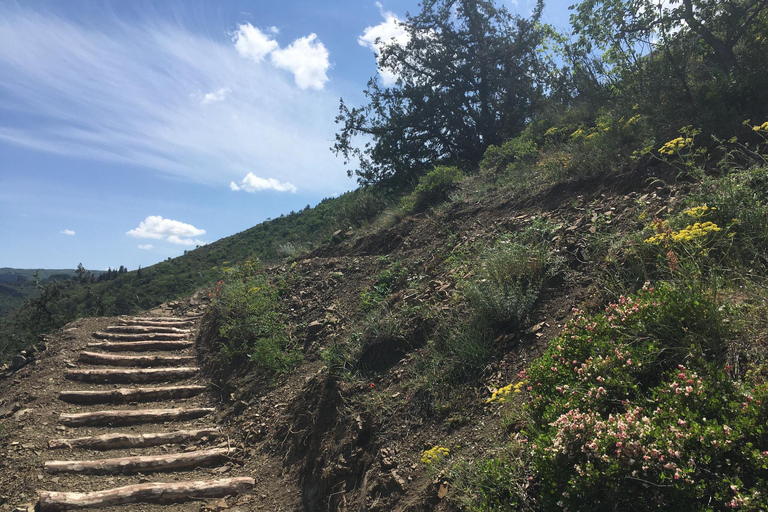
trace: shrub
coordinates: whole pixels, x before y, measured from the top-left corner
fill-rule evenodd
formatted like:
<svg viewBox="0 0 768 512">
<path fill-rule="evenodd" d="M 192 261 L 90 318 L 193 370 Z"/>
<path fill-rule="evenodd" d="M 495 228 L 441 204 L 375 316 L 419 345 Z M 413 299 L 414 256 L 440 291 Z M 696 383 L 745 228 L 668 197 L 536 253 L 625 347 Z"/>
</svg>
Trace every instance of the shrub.
<svg viewBox="0 0 768 512">
<path fill-rule="evenodd" d="M 420 211 L 433 204 L 447 199 L 449 192 L 454 189 L 464 176 L 461 170 L 453 166 L 437 166 L 420 178 L 418 183 L 413 192 L 402 200 L 402 207 L 408 211 Z"/>
<path fill-rule="evenodd" d="M 481 267 L 475 279 L 465 283 L 462 287 L 469 305 L 479 320 L 495 328 L 510 327 L 522 323 L 538 299 L 546 278 L 552 274 L 554 257 L 542 244 L 523 244 L 511 238 L 503 238 L 494 246 L 481 255 Z"/>
<path fill-rule="evenodd" d="M 575 318 L 527 373 L 529 400 L 527 408 L 533 422 L 527 430 L 532 439 L 533 466 L 541 484 L 540 502 L 545 509 L 598 510 L 646 510 L 650 509 L 693 510 L 759 509 L 766 507 L 766 469 L 768 465 L 768 434 L 764 426 L 768 416 L 768 390 L 765 385 L 752 386 L 731 381 L 720 366 L 727 334 L 724 318 L 728 310 L 718 305 L 713 295 L 695 286 L 663 285 L 655 289 L 649 287 L 608 307 L 604 312 L 589 316 L 577 311 Z"/>
<path fill-rule="evenodd" d="M 299 352 L 293 349 L 286 331 L 279 300 L 280 288 L 271 282 L 268 276 L 263 271 L 258 260 L 250 260 L 235 268 L 229 269 L 224 279 L 220 282 L 218 295 L 211 306 L 214 317 L 218 319 L 219 331 L 219 356 L 231 361 L 237 358 L 244 357 L 250 359 L 257 368 L 273 373 L 283 372 L 289 369 L 300 360 L 301 356 Z"/>
<path fill-rule="evenodd" d="M 479 168 L 483 171 L 498 173 L 505 172 L 512 174 L 517 174 L 520 170 L 531 166 L 535 163 L 538 153 L 538 149 L 535 142 L 525 137 L 520 136 L 509 140 L 505 142 L 500 146 L 491 145 L 486 149 Z"/>
</svg>

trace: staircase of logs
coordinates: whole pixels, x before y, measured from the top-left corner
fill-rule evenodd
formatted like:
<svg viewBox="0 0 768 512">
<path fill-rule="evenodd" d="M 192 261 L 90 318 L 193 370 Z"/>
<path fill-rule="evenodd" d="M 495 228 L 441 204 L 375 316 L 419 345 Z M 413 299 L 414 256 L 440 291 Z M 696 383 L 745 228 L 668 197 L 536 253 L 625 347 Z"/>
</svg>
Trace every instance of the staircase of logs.
<svg viewBox="0 0 768 512">
<path fill-rule="evenodd" d="M 204 407 L 164 407 L 163 402 L 192 399 L 205 391 L 205 386 L 178 383 L 198 375 L 191 338 L 198 317 L 131 317 L 92 335 L 99 341 L 88 344 L 88 349 L 80 353 L 79 362 L 89 367 L 67 370 L 65 376 L 76 388 L 78 384 L 89 388 L 60 391 L 59 399 L 65 402 L 99 409 L 81 413 L 61 413 L 59 423 L 64 426 L 85 429 L 96 428 L 109 433 L 49 440 L 49 448 L 68 460 L 50 460 L 44 463 L 45 472 L 96 475 L 121 475 L 187 471 L 205 467 L 214 467 L 229 460 L 230 452 L 225 443 L 209 448 L 178 450 L 180 446 L 216 438 L 221 432 L 213 425 L 184 428 L 183 422 L 210 418 L 215 409 Z M 89 492 L 39 491 L 39 508 L 41 512 L 113 506 L 134 503 L 172 503 L 205 498 L 220 498 L 252 490 L 255 482 L 251 477 L 163 482 L 148 482 Z M 93 450 L 106 452 L 131 449 L 130 456 L 84 459 L 78 452 Z M 153 447 L 166 447 L 171 453 L 140 455 L 132 453 Z M 157 425 L 155 432 L 135 432 L 121 429 L 139 425 Z"/>
</svg>

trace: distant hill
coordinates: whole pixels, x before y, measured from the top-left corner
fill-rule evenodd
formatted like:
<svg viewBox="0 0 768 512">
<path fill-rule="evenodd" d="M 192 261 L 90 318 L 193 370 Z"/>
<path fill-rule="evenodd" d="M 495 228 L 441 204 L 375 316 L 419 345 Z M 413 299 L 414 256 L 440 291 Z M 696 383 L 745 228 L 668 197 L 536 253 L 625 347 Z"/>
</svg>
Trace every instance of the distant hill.
<svg viewBox="0 0 768 512">
<path fill-rule="evenodd" d="M 67 281 L 76 277 L 76 269 L 23 269 L 3 267 L 0 270 L 0 317 L 9 315 L 14 311 L 27 299 L 36 298 L 40 295 L 41 287 L 56 281 Z M 102 275 L 103 271 L 91 271 L 94 276 Z"/>
</svg>

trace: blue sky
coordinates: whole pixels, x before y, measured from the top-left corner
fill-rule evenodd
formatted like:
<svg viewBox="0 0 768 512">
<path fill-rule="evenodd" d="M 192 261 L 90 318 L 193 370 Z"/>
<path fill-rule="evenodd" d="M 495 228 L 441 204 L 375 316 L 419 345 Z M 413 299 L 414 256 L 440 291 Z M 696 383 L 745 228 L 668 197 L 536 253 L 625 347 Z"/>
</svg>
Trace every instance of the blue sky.
<svg viewBox="0 0 768 512">
<path fill-rule="evenodd" d="M 366 81 L 377 72 L 374 54 L 376 36 L 398 37 L 395 20 L 419 9 L 415 0 L 268 1 L 30 1 L 1 1 L 0 7 L 0 267 L 41 268 L 75 268 L 79 262 L 91 269 L 146 266 L 251 227 L 267 218 L 296 210 L 355 187 L 355 181 L 346 177 L 343 162 L 329 151 L 336 129 L 334 121 L 340 96 L 353 105 L 361 104 Z M 559 0 L 547 3 L 547 21 L 561 27 L 567 26 L 567 2 Z M 510 10 L 527 14 L 526 0 L 506 2 Z"/>
</svg>

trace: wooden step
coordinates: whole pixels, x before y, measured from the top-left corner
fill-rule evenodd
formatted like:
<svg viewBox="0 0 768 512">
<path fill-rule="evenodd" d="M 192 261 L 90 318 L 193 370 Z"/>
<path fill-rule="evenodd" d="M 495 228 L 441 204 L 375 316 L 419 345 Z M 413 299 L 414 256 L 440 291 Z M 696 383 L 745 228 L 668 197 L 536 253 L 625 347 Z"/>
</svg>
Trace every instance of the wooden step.
<svg viewBox="0 0 768 512">
<path fill-rule="evenodd" d="M 119 323 L 134 323 L 157 322 L 173 324 L 184 323 L 192 323 L 203 315 L 194 315 L 196 316 L 180 317 L 169 316 L 163 317 L 142 316 L 128 317 L 123 317 L 119 318 Z"/>
<path fill-rule="evenodd" d="M 184 421 L 199 418 L 215 412 L 215 408 L 198 408 L 182 409 L 151 409 L 129 410 L 108 410 L 85 413 L 60 413 L 59 423 L 68 426 L 108 426 L 127 425 L 145 423 L 159 423 L 173 421 Z"/>
<path fill-rule="evenodd" d="M 160 366 L 177 366 L 194 363 L 196 359 L 192 356 L 117 356 L 116 355 L 85 351 L 80 354 L 79 361 L 84 363 L 96 365 L 125 366 L 149 367 Z"/>
<path fill-rule="evenodd" d="M 190 385 L 188 386 L 176 386 L 145 388 L 122 388 L 100 391 L 62 391 L 59 395 L 60 400 L 70 403 L 86 404 L 109 403 L 146 402 L 162 400 L 169 400 L 184 399 L 196 396 L 205 391 L 206 387 L 199 385 Z"/>
<path fill-rule="evenodd" d="M 102 342 L 88 343 L 88 348 L 97 348 L 108 351 L 158 351 L 181 350 L 193 347 L 194 341 L 139 341 L 137 342 Z"/>
<path fill-rule="evenodd" d="M 168 326 L 156 326 L 130 325 L 112 325 L 105 328 L 105 332 L 131 334 L 148 333 L 167 333 L 188 334 L 192 330 Z"/>
<path fill-rule="evenodd" d="M 206 437 L 216 437 L 220 435 L 220 431 L 217 427 L 193 430 L 181 430 L 169 432 L 138 434 L 122 433 L 105 434 L 101 435 L 67 439 L 56 439 L 50 440 L 48 445 L 49 449 L 80 449 L 103 450 L 139 448 L 171 444 L 178 444 L 201 440 Z"/>
<path fill-rule="evenodd" d="M 116 326 L 128 327 L 137 326 L 135 327 L 152 328 L 168 328 L 189 329 L 193 328 L 195 323 L 194 321 L 177 322 L 162 322 L 146 321 L 142 322 L 128 321 L 120 321 Z"/>
<path fill-rule="evenodd" d="M 149 333 L 127 334 L 104 332 L 93 332 L 93 337 L 98 339 L 120 341 L 143 341 L 166 340 L 183 340 L 188 338 L 188 333 Z"/>
<path fill-rule="evenodd" d="M 178 368 L 155 368 L 133 369 L 97 369 L 67 370 L 64 377 L 71 380 L 93 383 L 136 383 L 163 382 L 186 379 L 194 376 L 199 373 L 199 367 L 180 367 Z"/>
<path fill-rule="evenodd" d="M 226 459 L 230 451 L 228 448 L 214 448 L 216 449 L 203 450 L 172 454 L 121 457 L 117 458 L 93 460 L 58 461 L 48 461 L 44 463 L 44 469 L 49 473 L 62 473 L 95 474 L 101 475 L 108 474 L 127 474 L 190 469 L 215 465 Z"/>
<path fill-rule="evenodd" d="M 39 512 L 54 512 L 79 508 L 87 508 L 104 507 L 136 503 L 166 503 L 181 502 L 206 498 L 218 498 L 251 491 L 255 485 L 254 478 L 241 477 L 227 479 L 162 483 L 144 483 L 100 491 L 80 493 L 76 492 L 61 492 L 39 491 Z"/>
</svg>

